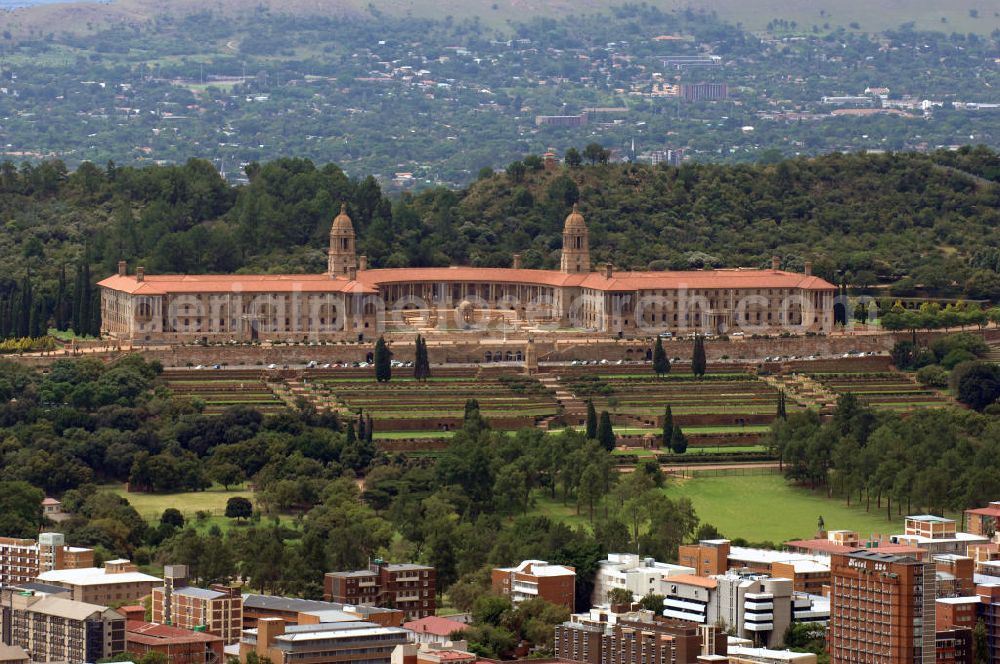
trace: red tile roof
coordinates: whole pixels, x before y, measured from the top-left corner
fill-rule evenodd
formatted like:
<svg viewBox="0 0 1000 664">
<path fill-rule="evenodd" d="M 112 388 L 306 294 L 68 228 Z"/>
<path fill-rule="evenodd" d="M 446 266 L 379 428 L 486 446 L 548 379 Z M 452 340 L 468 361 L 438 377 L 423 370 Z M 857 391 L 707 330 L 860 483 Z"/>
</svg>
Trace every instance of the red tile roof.
<svg viewBox="0 0 1000 664">
<path fill-rule="evenodd" d="M 161 295 L 169 293 L 224 293 L 237 292 L 252 293 L 285 292 L 321 293 L 325 292 L 376 293 L 374 289 L 359 282 L 337 277 L 333 278 L 325 274 L 293 274 L 269 275 L 145 275 L 143 282 L 137 281 L 134 275 L 120 276 L 114 275 L 99 282 L 99 286 L 136 295 Z"/>
<path fill-rule="evenodd" d="M 237 275 L 146 275 L 141 283 L 133 275 L 114 275 L 99 282 L 100 286 L 133 294 L 160 295 L 167 293 L 240 292 L 333 292 L 374 293 L 379 285 L 392 283 L 487 282 L 560 287 L 580 287 L 602 291 L 670 290 L 796 288 L 806 290 L 834 290 L 834 286 L 819 277 L 777 270 L 737 269 L 662 272 L 618 272 L 608 278 L 601 272 L 568 274 L 557 271 L 504 268 L 440 267 L 436 268 L 399 268 L 367 270 L 358 272 L 356 281 L 321 274 Z"/>
<path fill-rule="evenodd" d="M 675 583 L 698 586 L 704 588 L 713 589 L 718 586 L 718 580 L 692 575 L 674 575 L 666 578 L 670 583 Z"/>
<path fill-rule="evenodd" d="M 204 643 L 222 641 L 221 637 L 209 633 L 192 631 L 173 626 L 139 621 L 126 621 L 126 640 L 141 643 L 153 645 L 169 642 L 178 643 L 200 642 Z"/>
<path fill-rule="evenodd" d="M 404 623 L 402 628 L 418 633 L 425 633 L 437 636 L 446 637 L 456 631 L 463 631 L 468 629 L 468 625 L 464 623 L 454 620 L 436 616 L 429 616 L 421 619 Z"/>
<path fill-rule="evenodd" d="M 974 514 L 978 515 L 996 517 L 1000 517 L 1000 507 L 992 506 L 986 507 L 966 510 L 966 514 Z"/>
</svg>

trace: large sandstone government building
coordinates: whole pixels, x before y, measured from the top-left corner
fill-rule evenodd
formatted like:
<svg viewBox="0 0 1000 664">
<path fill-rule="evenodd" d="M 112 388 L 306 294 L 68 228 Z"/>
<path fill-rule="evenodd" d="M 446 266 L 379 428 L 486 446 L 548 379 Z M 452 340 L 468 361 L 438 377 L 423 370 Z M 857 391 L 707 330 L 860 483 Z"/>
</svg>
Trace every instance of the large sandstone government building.
<svg viewBox="0 0 1000 664">
<path fill-rule="evenodd" d="M 592 272 L 588 228 L 576 206 L 565 220 L 560 270 L 522 269 L 519 255 L 512 256 L 512 268 L 467 267 L 368 269 L 366 256 L 356 256 L 353 223 L 343 207 L 332 223 L 326 274 L 254 275 L 147 275 L 141 266 L 131 275 L 122 261 L 116 274 L 101 281 L 102 332 L 110 337 L 136 342 L 366 339 L 388 328 L 456 331 L 480 329 L 583 332 L 615 335 L 702 332 L 826 331 L 832 328 L 835 286 L 813 275 L 807 262 L 804 275 L 780 270 L 777 258 L 770 269 L 729 269 L 668 272 L 615 272 L 610 264 Z"/>
</svg>

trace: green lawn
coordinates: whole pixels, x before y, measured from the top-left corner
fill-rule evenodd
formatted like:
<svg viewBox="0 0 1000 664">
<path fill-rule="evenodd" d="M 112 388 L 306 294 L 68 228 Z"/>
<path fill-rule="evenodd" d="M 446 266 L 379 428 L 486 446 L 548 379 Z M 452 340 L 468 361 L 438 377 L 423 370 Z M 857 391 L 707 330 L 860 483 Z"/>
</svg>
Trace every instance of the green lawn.
<svg viewBox="0 0 1000 664">
<path fill-rule="evenodd" d="M 124 485 L 102 485 L 101 490 L 113 492 L 127 499 L 140 515 L 151 523 L 157 523 L 164 510 L 169 507 L 174 507 L 180 510 L 186 519 L 194 520 L 197 511 L 210 511 L 213 516 L 209 521 L 218 522 L 220 526 L 228 520 L 223 517 L 227 500 L 232 497 L 244 497 L 254 500 L 253 492 L 240 488 L 234 488 L 227 492 L 220 486 L 214 486 L 206 491 L 165 494 L 132 493 L 126 492 Z M 222 521 L 215 521 L 216 516 Z"/>
<path fill-rule="evenodd" d="M 824 493 L 816 493 L 790 485 L 779 475 L 755 475 L 749 476 L 699 477 L 691 479 L 671 481 L 666 490 L 671 498 L 690 497 L 700 520 L 714 525 L 728 538 L 745 538 L 751 541 L 770 541 L 778 543 L 792 539 L 810 538 L 815 535 L 818 517 L 822 515 L 827 529 L 848 529 L 857 531 L 863 537 L 876 533 L 886 534 L 902 532 L 902 519 L 886 520 L 884 512 L 866 513 L 863 508 L 847 507 L 843 500 L 826 498 Z M 535 494 L 533 514 L 545 515 L 574 527 L 588 524 L 586 511 L 577 517 L 574 504 L 563 505 L 560 499 L 551 500 L 546 496 Z"/>
<path fill-rule="evenodd" d="M 854 530 L 865 536 L 875 533 L 893 533 L 902 531 L 902 520 L 887 521 L 884 512 L 866 513 L 863 508 L 847 507 L 843 500 L 826 498 L 825 493 L 816 493 L 790 485 L 780 474 L 779 475 L 701 477 L 680 481 L 670 486 L 667 493 L 673 497 L 686 496 L 690 498 L 701 521 L 713 524 L 728 538 L 743 537 L 752 541 L 781 541 L 814 536 L 819 515 L 823 517 L 827 529 L 845 529 Z"/>
</svg>

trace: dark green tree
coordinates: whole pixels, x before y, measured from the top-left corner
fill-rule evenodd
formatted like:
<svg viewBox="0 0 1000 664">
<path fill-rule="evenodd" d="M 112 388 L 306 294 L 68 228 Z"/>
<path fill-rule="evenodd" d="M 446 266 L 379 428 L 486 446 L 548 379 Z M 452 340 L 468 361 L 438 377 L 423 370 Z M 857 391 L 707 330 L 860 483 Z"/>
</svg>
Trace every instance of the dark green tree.
<svg viewBox="0 0 1000 664">
<path fill-rule="evenodd" d="M 671 405 L 667 405 L 665 409 L 662 432 L 661 435 L 661 443 L 660 447 L 663 449 L 668 449 L 671 447 L 671 443 L 674 427 Z"/>
<path fill-rule="evenodd" d="M 597 440 L 606 450 L 613 451 L 615 447 L 616 439 L 611 420 L 610 415 L 608 411 L 602 411 L 600 415 L 597 431 Z"/>
<path fill-rule="evenodd" d="M 701 335 L 697 335 L 694 341 L 694 345 L 692 357 L 692 372 L 694 376 L 701 377 L 705 374 L 707 367 L 706 357 L 704 345 L 704 337 Z"/>
<path fill-rule="evenodd" d="M 670 447 L 675 454 L 682 454 L 686 452 L 688 445 L 687 437 L 684 435 L 680 426 L 675 426 L 671 435 L 671 440 Z"/>
<path fill-rule="evenodd" d="M 787 419 L 786 404 L 786 396 L 784 390 L 780 390 L 778 396 L 777 408 L 776 417 L 783 420 Z"/>
<path fill-rule="evenodd" d="M 238 496 L 234 496 L 227 500 L 225 511 L 226 518 L 247 519 L 251 517 L 253 512 L 253 507 L 251 501 L 247 498 Z"/>
<path fill-rule="evenodd" d="M 374 350 L 374 357 L 375 375 L 377 382 L 383 383 L 391 381 L 391 354 L 385 342 L 384 337 L 380 336 L 376 342 Z"/>
<path fill-rule="evenodd" d="M 588 440 L 593 440 L 597 438 L 598 423 L 598 419 L 595 407 L 592 401 L 588 399 L 587 408 L 585 430 L 585 435 Z"/>
<path fill-rule="evenodd" d="M 564 156 L 564 160 L 566 165 L 571 168 L 579 168 L 582 164 L 582 157 L 579 151 L 574 147 L 569 147 Z"/>
<path fill-rule="evenodd" d="M 653 370 L 659 377 L 669 373 L 671 368 L 669 360 L 663 346 L 662 339 L 657 337 L 653 352 Z"/>
</svg>

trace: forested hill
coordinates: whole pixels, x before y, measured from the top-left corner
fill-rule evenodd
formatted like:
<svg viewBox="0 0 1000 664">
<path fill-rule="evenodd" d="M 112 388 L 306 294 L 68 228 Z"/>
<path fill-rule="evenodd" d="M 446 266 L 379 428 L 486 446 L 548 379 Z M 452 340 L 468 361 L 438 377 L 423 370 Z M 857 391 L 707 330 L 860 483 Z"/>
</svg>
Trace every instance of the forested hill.
<svg viewBox="0 0 1000 664">
<path fill-rule="evenodd" d="M 350 180 L 334 165 L 318 167 L 306 160 L 288 159 L 248 167 L 250 185 L 230 189 L 207 161 L 140 169 L 86 164 L 71 174 L 58 161 L 20 167 L 0 165 L 0 209 L 6 230 L 0 237 L 0 311 L 21 311 L 25 327 L 32 307 L 38 326 L 80 315 L 70 300 L 97 297 L 93 288 L 81 288 L 75 280 L 94 282 L 112 271 L 121 257 L 152 272 L 323 271 L 330 220 L 345 200 L 359 236 L 358 246 L 373 266 L 508 265 L 512 253 L 520 252 L 527 267 L 557 267 L 563 219 L 575 201 L 589 222 L 594 262 L 610 261 L 623 270 L 766 265 L 772 253 L 783 256 L 785 268 L 798 269 L 810 258 L 816 272 L 832 281 L 862 287 L 889 282 L 900 294 L 920 285 L 931 290 L 975 297 L 1000 298 L 1000 158 L 984 148 L 931 154 L 837 155 L 757 165 L 686 165 L 680 168 L 601 164 L 545 169 L 540 158 L 531 156 L 499 173 L 486 172 L 465 191 L 433 190 L 389 200 L 373 178 Z M 96 325 L 94 306 L 83 312 Z"/>
</svg>

